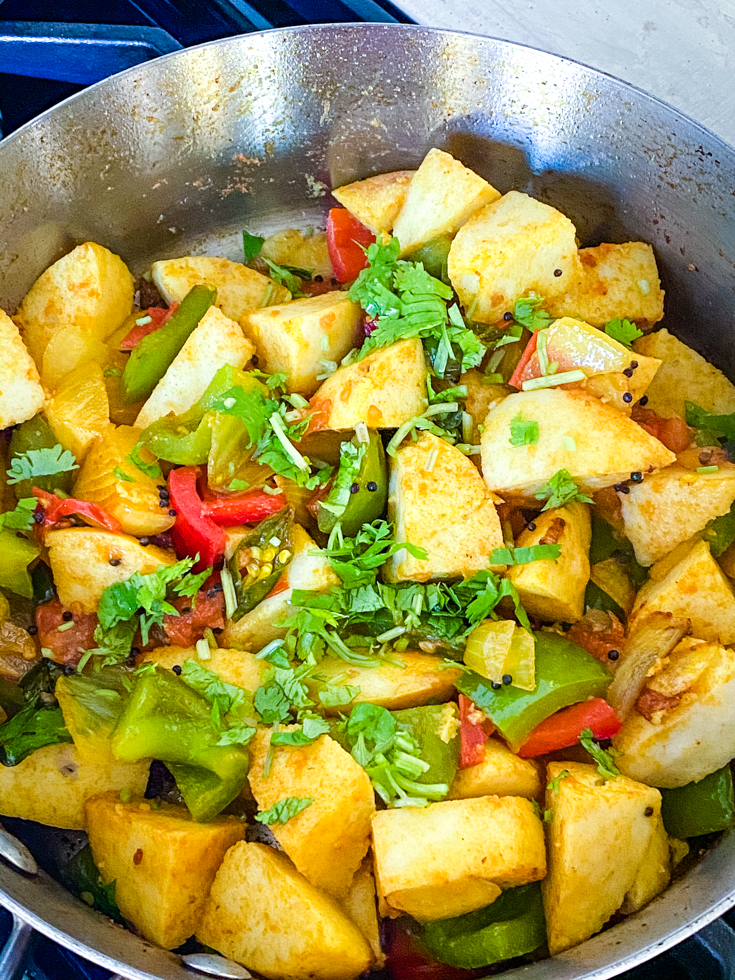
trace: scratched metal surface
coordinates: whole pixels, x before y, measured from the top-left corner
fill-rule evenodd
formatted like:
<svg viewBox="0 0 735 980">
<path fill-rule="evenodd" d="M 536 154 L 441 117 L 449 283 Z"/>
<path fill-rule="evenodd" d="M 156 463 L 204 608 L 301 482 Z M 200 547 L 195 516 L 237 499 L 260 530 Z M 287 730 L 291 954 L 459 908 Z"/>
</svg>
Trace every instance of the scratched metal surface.
<svg viewBox="0 0 735 980">
<path fill-rule="evenodd" d="M 559 207 L 575 221 L 583 245 L 641 239 L 654 244 L 667 294 L 667 325 L 735 376 L 735 152 L 696 124 L 627 85 L 563 59 L 506 42 L 427 29 L 369 24 L 293 29 L 231 39 L 170 56 L 99 84 L 36 120 L 0 144 L 0 232 L 0 306 L 12 310 L 40 271 L 80 240 L 95 240 L 117 252 L 139 273 L 154 259 L 205 250 L 237 258 L 239 230 L 322 222 L 329 203 L 329 187 L 372 174 L 416 165 L 432 145 L 449 150 L 503 191 L 514 186 Z M 530 980 L 604 980 L 669 947 L 717 916 L 735 901 L 735 838 L 729 837 L 682 880 L 644 911 L 566 954 L 505 974 Z M 0 866 L 1 902 L 83 955 L 137 979 L 189 977 L 174 957 L 115 927 L 47 879 L 31 880 Z"/>
</svg>

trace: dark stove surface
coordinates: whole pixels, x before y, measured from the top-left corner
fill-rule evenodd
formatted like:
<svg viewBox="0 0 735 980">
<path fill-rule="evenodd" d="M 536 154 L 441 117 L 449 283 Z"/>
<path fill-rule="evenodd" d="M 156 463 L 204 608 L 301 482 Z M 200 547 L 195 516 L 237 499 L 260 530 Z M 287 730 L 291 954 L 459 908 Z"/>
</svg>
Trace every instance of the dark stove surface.
<svg viewBox="0 0 735 980">
<path fill-rule="evenodd" d="M 30 119 L 89 84 L 125 68 L 184 47 L 227 36 L 276 27 L 345 21 L 411 22 L 390 0 L 102 0 L 0 0 L 0 136 L 8 134 Z M 624 980 L 735 980 L 735 910 L 671 951 L 623 975 Z M 36 936 L 26 970 L 26 980 L 108 980 L 110 973 L 85 961 L 43 937 Z M 10 934 L 11 916 L 0 908 L 0 950 Z"/>
</svg>

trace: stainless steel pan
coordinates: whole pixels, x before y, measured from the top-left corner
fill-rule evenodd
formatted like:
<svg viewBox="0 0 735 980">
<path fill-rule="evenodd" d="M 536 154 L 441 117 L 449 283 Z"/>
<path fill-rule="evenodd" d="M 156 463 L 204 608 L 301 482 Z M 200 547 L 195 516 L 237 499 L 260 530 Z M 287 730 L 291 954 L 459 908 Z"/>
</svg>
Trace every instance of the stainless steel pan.
<svg viewBox="0 0 735 980">
<path fill-rule="evenodd" d="M 501 189 L 523 189 L 560 208 L 575 221 L 582 244 L 640 239 L 654 244 L 667 294 L 667 326 L 735 377 L 735 151 L 682 115 L 618 80 L 564 59 L 506 42 L 428 29 L 369 24 L 302 28 L 243 36 L 171 55 L 98 84 L 37 119 L 0 144 L 0 306 L 12 310 L 40 271 L 76 242 L 93 239 L 119 253 L 138 272 L 152 260 L 207 247 L 239 259 L 238 236 L 243 226 L 254 230 L 321 222 L 329 201 L 329 188 L 370 174 L 415 166 L 431 146 L 446 148 Z M 684 939 L 735 903 L 735 837 L 729 836 L 691 872 L 645 910 L 568 953 L 506 974 L 530 980 L 608 979 Z M 43 872 L 30 875 L 0 863 L 0 901 L 23 922 L 93 960 L 136 980 L 192 978 L 177 956 L 152 947 L 75 900 Z M 0 971 L 9 977 L 11 953 Z"/>
</svg>

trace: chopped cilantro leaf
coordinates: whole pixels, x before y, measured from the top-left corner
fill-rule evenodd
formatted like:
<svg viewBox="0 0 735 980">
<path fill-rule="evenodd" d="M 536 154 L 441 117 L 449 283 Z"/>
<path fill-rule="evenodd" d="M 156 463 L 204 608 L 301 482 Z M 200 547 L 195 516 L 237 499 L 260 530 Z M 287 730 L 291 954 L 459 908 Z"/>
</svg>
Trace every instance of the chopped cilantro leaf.
<svg viewBox="0 0 735 980">
<path fill-rule="evenodd" d="M 7 472 L 9 484 L 15 484 L 27 479 L 32 479 L 43 476 L 50 476 L 72 471 L 78 468 L 75 458 L 69 450 L 64 450 L 62 446 L 58 444 L 51 448 L 31 449 L 22 455 L 13 458 L 10 468 Z"/>
<path fill-rule="evenodd" d="M 265 724 L 277 724 L 291 721 L 291 712 L 314 705 L 302 680 L 312 669 L 312 664 L 306 664 L 296 669 L 275 667 L 269 680 L 255 691 L 254 706 Z"/>
<path fill-rule="evenodd" d="M 685 418 L 687 425 L 702 430 L 707 430 L 717 438 L 724 437 L 731 440 L 735 439 L 735 414 L 718 415 L 709 413 L 696 404 L 686 401 L 685 406 Z"/>
<path fill-rule="evenodd" d="M 142 459 L 141 453 L 141 449 L 146 448 L 143 444 L 139 442 L 133 448 L 130 453 L 125 459 L 147 476 L 160 482 L 163 478 L 160 466 L 155 460 L 152 462 L 147 462 Z"/>
<path fill-rule="evenodd" d="M 310 744 L 321 735 L 330 732 L 329 724 L 323 719 L 315 715 L 310 715 L 303 719 L 301 728 L 290 731 L 273 731 L 269 744 L 277 746 L 286 745 L 301 746 Z"/>
<path fill-rule="evenodd" d="M 521 565 L 540 560 L 558 560 L 562 548 L 557 544 L 548 544 L 546 545 L 536 545 L 515 548 L 507 547 L 494 550 L 490 557 L 490 564 Z"/>
<path fill-rule="evenodd" d="M 134 477 L 133 477 L 128 474 L 118 466 L 114 466 L 113 473 L 116 478 L 125 482 L 136 482 Z"/>
<path fill-rule="evenodd" d="M 631 349 L 633 341 L 643 336 L 643 332 L 637 328 L 636 324 L 626 319 L 616 318 L 607 323 L 604 328 L 606 334 L 614 340 Z"/>
<path fill-rule="evenodd" d="M 355 699 L 360 692 L 360 687 L 356 686 L 326 684 L 318 693 L 319 700 L 324 707 L 334 707 L 348 704 Z"/>
<path fill-rule="evenodd" d="M 250 742 L 256 733 L 256 728 L 242 724 L 236 724 L 231 726 L 221 734 L 216 744 L 220 746 L 227 745 L 236 745 L 245 746 Z"/>
<path fill-rule="evenodd" d="M 265 241 L 264 237 L 253 235 L 246 230 L 242 231 L 244 257 L 246 264 L 257 258 Z"/>
<path fill-rule="evenodd" d="M 180 596 L 184 596 L 194 598 L 204 584 L 212 574 L 214 568 L 210 567 L 195 575 L 191 574 L 186 575 L 174 584 L 173 588 L 175 593 Z"/>
<path fill-rule="evenodd" d="M 548 789 L 555 794 L 558 794 L 561 780 L 571 775 L 568 770 L 563 770 L 547 784 L 547 789 Z"/>
<path fill-rule="evenodd" d="M 593 503 L 592 499 L 582 493 L 566 469 L 559 469 L 545 486 L 540 489 L 534 496 L 539 500 L 547 500 L 542 510 L 560 507 L 572 502 Z"/>
<path fill-rule="evenodd" d="M 181 677 L 189 686 L 212 704 L 217 704 L 219 712 L 222 717 L 246 704 L 246 692 L 241 688 L 223 681 L 217 674 L 203 666 L 193 658 L 189 658 L 182 665 Z"/>
<path fill-rule="evenodd" d="M 510 427 L 511 435 L 509 441 L 511 445 L 516 447 L 537 444 L 539 437 L 539 423 L 535 420 L 523 420 L 521 411 L 510 421 Z"/>
<path fill-rule="evenodd" d="M 314 803 L 313 798 L 286 797 L 275 804 L 270 808 L 255 815 L 255 820 L 265 825 L 280 824 L 284 824 L 302 812 Z"/>
<path fill-rule="evenodd" d="M 516 301 L 513 312 L 513 317 L 515 321 L 533 332 L 548 327 L 552 321 L 552 317 L 543 310 L 539 308 L 544 301 L 543 297 L 519 297 Z"/>
<path fill-rule="evenodd" d="M 29 531 L 34 525 L 33 514 L 39 504 L 35 496 L 34 497 L 22 498 L 17 502 L 15 509 L 0 515 L 0 529 L 5 528 L 21 531 Z"/>
<path fill-rule="evenodd" d="M 280 266 L 268 259 L 263 259 L 269 268 L 271 277 L 274 281 L 286 287 L 292 294 L 295 299 L 305 295 L 302 291 L 303 280 L 309 280 L 311 277 L 311 271 L 287 266 Z"/>
<path fill-rule="evenodd" d="M 621 754 L 614 749 L 607 750 L 603 749 L 594 738 L 590 728 L 585 728 L 580 735 L 580 743 L 594 759 L 597 765 L 598 771 L 601 775 L 608 778 L 612 778 L 620 775 L 620 771 L 615 764 L 614 760 L 615 756 Z"/>
</svg>

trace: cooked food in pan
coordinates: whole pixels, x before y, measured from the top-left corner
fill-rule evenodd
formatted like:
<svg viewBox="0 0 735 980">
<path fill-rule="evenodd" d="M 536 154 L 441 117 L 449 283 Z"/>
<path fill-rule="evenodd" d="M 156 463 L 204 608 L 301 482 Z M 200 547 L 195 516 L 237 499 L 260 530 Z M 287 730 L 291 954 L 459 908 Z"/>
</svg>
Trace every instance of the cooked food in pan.
<svg viewBox="0 0 735 980">
<path fill-rule="evenodd" d="M 432 963 L 471 969 L 563 952 L 650 902 L 667 886 L 694 839 L 727 829 L 733 820 L 735 673 L 735 386 L 661 325 L 664 297 L 652 248 L 641 241 L 578 248 L 574 223 L 554 207 L 514 190 L 503 194 L 451 156 L 434 148 L 416 170 L 378 175 L 335 190 L 325 232 L 288 229 L 266 238 L 245 230 L 241 260 L 199 255 L 157 260 L 141 281 L 101 243 L 83 242 L 42 273 L 12 317 L 0 313 L 0 425 L 4 429 L 0 527 L 0 814 L 86 832 L 90 843 L 71 860 L 64 878 L 84 899 L 168 950 L 195 939 L 269 979 L 349 980 L 386 963 L 396 980 L 410 980 Z"/>
</svg>

